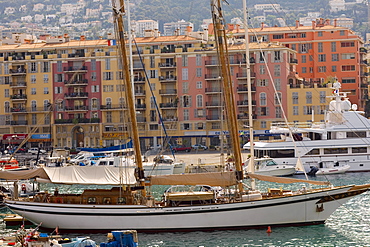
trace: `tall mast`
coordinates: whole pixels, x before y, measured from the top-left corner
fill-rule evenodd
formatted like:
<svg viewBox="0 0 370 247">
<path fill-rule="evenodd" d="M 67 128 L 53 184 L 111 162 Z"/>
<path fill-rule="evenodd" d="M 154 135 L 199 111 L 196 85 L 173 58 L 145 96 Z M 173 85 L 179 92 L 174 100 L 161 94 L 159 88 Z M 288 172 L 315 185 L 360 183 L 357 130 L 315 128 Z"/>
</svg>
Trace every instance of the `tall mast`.
<svg viewBox="0 0 370 247">
<path fill-rule="evenodd" d="M 144 173 L 141 154 L 140 145 L 139 135 L 137 127 L 137 123 L 135 105 L 134 93 L 130 75 L 128 57 L 127 59 L 126 45 L 124 37 L 124 31 L 123 16 L 125 13 L 124 4 L 124 0 L 119 0 L 120 6 L 116 7 L 115 4 L 115 0 L 112 0 L 113 12 L 117 27 L 118 39 L 119 39 L 118 43 L 121 53 L 121 58 L 124 77 L 125 90 L 127 99 L 128 110 L 131 123 L 131 127 L 133 144 L 134 148 L 136 165 L 138 170 L 138 175 L 139 181 L 141 186 L 145 187 Z M 145 188 L 142 191 L 144 197 L 145 195 Z"/>
<path fill-rule="evenodd" d="M 253 121 L 252 102 L 252 98 L 251 77 L 250 59 L 249 48 L 249 37 L 248 33 L 247 12 L 246 0 L 243 0 L 243 12 L 245 37 L 245 50 L 246 54 L 247 84 L 248 94 L 247 92 L 248 100 L 248 105 L 249 129 L 250 157 L 248 167 L 248 172 L 253 173 L 255 172 L 254 155 L 254 136 Z M 256 186 L 255 185 L 255 180 L 253 177 L 251 180 L 251 184 L 252 190 L 254 190 Z"/>
<path fill-rule="evenodd" d="M 242 178 L 242 162 L 240 145 L 239 141 L 238 126 L 237 122 L 235 102 L 230 70 L 229 56 L 227 46 L 227 40 L 225 30 L 225 24 L 221 8 L 220 0 L 211 0 L 212 16 L 214 27 L 215 39 L 219 58 L 219 62 L 221 66 L 221 76 L 223 85 L 223 89 L 226 109 L 227 119 L 227 126 L 228 126 L 234 153 L 235 165 L 236 169 L 238 173 L 237 175 L 239 192 L 243 192 L 243 186 L 241 182 Z"/>
</svg>

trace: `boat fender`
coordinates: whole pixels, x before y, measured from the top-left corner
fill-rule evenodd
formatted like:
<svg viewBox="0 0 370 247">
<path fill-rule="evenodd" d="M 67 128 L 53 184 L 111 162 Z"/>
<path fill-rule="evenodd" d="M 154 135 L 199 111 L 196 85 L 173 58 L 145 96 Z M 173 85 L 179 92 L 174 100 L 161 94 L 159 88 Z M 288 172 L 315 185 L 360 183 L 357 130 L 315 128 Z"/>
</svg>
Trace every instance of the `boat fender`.
<svg viewBox="0 0 370 247">
<path fill-rule="evenodd" d="M 60 197 L 56 197 L 55 199 L 55 203 L 63 203 L 63 198 Z"/>
<path fill-rule="evenodd" d="M 25 194 L 26 192 L 26 186 L 27 185 L 23 184 L 21 186 L 21 192 L 22 190 Z"/>
</svg>

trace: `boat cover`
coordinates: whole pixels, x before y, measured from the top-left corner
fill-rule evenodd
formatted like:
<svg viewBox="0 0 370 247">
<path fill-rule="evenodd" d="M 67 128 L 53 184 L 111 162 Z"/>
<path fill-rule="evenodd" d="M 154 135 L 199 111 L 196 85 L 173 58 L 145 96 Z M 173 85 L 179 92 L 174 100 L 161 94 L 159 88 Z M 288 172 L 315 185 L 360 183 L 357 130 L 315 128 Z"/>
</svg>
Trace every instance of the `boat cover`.
<svg viewBox="0 0 370 247">
<path fill-rule="evenodd" d="M 48 167 L 29 170 L 21 171 L 0 171 L 0 179 L 11 180 L 15 180 L 35 178 L 40 182 L 45 182 L 61 184 L 85 184 L 114 185 L 132 185 L 136 184 L 136 179 L 134 173 L 134 168 L 127 168 L 104 166 L 68 166 L 66 167 Z"/>
<path fill-rule="evenodd" d="M 278 177 L 265 175 L 255 174 L 248 173 L 247 176 L 260 180 L 264 181 L 280 183 L 288 184 L 291 183 L 303 183 L 301 182 L 308 183 L 318 185 L 330 185 L 330 182 L 324 181 L 309 180 L 301 179 L 290 178 L 282 177 Z"/>
</svg>

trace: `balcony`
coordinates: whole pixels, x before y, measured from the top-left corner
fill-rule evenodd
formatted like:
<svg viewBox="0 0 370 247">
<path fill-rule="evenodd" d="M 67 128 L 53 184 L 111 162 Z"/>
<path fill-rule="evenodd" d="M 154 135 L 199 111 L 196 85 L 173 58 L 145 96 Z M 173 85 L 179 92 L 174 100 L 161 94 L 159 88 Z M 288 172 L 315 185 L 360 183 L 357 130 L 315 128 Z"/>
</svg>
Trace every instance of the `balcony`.
<svg viewBox="0 0 370 247">
<path fill-rule="evenodd" d="M 177 80 L 177 76 L 161 76 L 160 75 L 159 80 L 161 83 L 170 82 L 176 82 Z"/>
<path fill-rule="evenodd" d="M 143 70 L 144 69 L 144 65 L 140 63 L 134 63 L 133 65 L 133 69 L 136 70 Z"/>
<path fill-rule="evenodd" d="M 221 78 L 221 76 L 220 75 L 210 74 L 205 74 L 205 79 L 208 80 L 220 80 Z"/>
<path fill-rule="evenodd" d="M 221 120 L 221 119 L 220 115 L 208 115 L 207 117 L 206 115 L 206 120 L 212 120 L 216 121 L 217 120 Z"/>
<path fill-rule="evenodd" d="M 76 81 L 78 80 L 72 81 L 65 80 L 64 83 L 67 86 L 87 86 L 88 84 L 88 80 L 86 79 L 82 79 L 84 80 Z"/>
<path fill-rule="evenodd" d="M 22 101 L 27 100 L 27 95 L 16 94 L 14 95 L 10 95 L 10 99 L 13 101 Z"/>
<path fill-rule="evenodd" d="M 249 117 L 248 113 L 242 113 L 237 115 L 237 119 L 249 119 Z M 256 114 L 252 114 L 252 119 L 257 119 L 257 115 Z"/>
<path fill-rule="evenodd" d="M 359 49 L 360 53 L 367 53 L 367 49 L 364 47 L 360 47 L 360 51 Z"/>
<path fill-rule="evenodd" d="M 100 123 L 100 118 L 93 118 L 89 119 L 85 118 L 76 118 L 72 119 L 55 119 L 55 124 L 70 124 L 87 123 Z"/>
<path fill-rule="evenodd" d="M 145 96 L 146 95 L 146 91 L 145 90 L 141 90 L 137 91 L 135 90 L 134 94 L 136 95 L 134 96 Z"/>
<path fill-rule="evenodd" d="M 218 61 L 216 60 L 206 60 L 205 63 L 206 66 L 213 66 L 218 65 Z"/>
<path fill-rule="evenodd" d="M 247 107 L 248 105 L 248 100 L 244 100 L 242 101 L 237 101 L 237 106 L 240 107 Z M 256 101 L 254 100 L 252 100 L 252 106 L 255 106 L 256 105 Z"/>
<path fill-rule="evenodd" d="M 121 110 L 126 108 L 126 106 L 122 104 L 108 104 L 104 105 L 100 105 L 100 109 L 103 110 L 113 110 L 117 109 Z"/>
<path fill-rule="evenodd" d="M 369 76 L 369 73 L 365 72 L 363 72 L 359 74 L 361 75 L 359 76 L 364 77 Z"/>
<path fill-rule="evenodd" d="M 206 107 L 208 108 L 221 107 L 221 102 L 206 102 Z"/>
<path fill-rule="evenodd" d="M 214 87 L 209 88 L 205 88 L 205 93 L 208 94 L 212 94 L 216 93 L 217 94 L 221 93 L 221 88 L 219 87 Z"/>
<path fill-rule="evenodd" d="M 135 104 L 135 108 L 138 109 L 146 109 L 146 104 Z"/>
<path fill-rule="evenodd" d="M 65 109 L 65 111 L 87 111 L 88 109 L 88 107 L 86 106 L 66 106 Z"/>
<path fill-rule="evenodd" d="M 10 108 L 10 111 L 13 113 L 26 113 L 27 112 L 26 108 L 12 107 L 14 108 Z"/>
<path fill-rule="evenodd" d="M 248 91 L 248 87 L 237 87 L 237 92 L 240 93 L 247 93 Z M 256 87 L 251 87 L 251 91 L 254 92 L 256 91 Z"/>
<path fill-rule="evenodd" d="M 291 64 L 298 64 L 298 59 L 292 58 L 291 57 L 289 61 L 290 63 Z"/>
<path fill-rule="evenodd" d="M 146 80 L 145 77 L 134 77 L 134 83 L 145 83 Z"/>
<path fill-rule="evenodd" d="M 9 125 L 28 125 L 28 121 L 26 120 L 21 120 L 17 121 L 6 121 L 6 123 L 4 124 Z"/>
<path fill-rule="evenodd" d="M 175 68 L 176 67 L 176 63 L 160 63 L 159 62 L 158 67 L 163 69 L 168 68 Z"/>
<path fill-rule="evenodd" d="M 245 72 L 241 73 L 237 73 L 236 75 L 237 79 L 247 79 L 247 73 Z M 252 78 L 256 77 L 256 73 L 255 72 L 251 72 L 250 74 L 251 78 Z"/>
<path fill-rule="evenodd" d="M 146 123 L 146 117 L 136 117 L 138 123 Z"/>
<path fill-rule="evenodd" d="M 27 83 L 25 82 L 12 82 L 10 85 L 11 88 L 20 88 L 27 87 Z"/>
<path fill-rule="evenodd" d="M 160 91 L 159 89 L 159 94 L 162 95 L 177 95 L 177 89 L 161 89 Z"/>
<path fill-rule="evenodd" d="M 87 72 L 88 68 L 87 70 L 87 66 L 67 66 L 69 67 L 64 67 L 63 70 L 65 72 L 69 72 L 73 73 L 78 72 Z"/>
<path fill-rule="evenodd" d="M 361 83 L 361 88 L 368 88 L 369 84 Z"/>
<path fill-rule="evenodd" d="M 78 93 L 71 93 L 67 94 L 66 92 L 65 97 L 66 99 L 71 98 L 75 99 L 76 98 L 88 98 L 88 92 L 80 92 Z"/>
<path fill-rule="evenodd" d="M 172 108 L 177 108 L 178 104 L 176 103 L 160 103 L 160 105 L 159 105 L 161 109 L 165 108 L 169 108 L 174 109 Z"/>
<path fill-rule="evenodd" d="M 10 74 L 14 76 L 15 75 L 26 75 L 27 72 L 26 69 L 22 68 L 17 68 L 19 69 L 11 69 L 9 70 Z"/>
</svg>

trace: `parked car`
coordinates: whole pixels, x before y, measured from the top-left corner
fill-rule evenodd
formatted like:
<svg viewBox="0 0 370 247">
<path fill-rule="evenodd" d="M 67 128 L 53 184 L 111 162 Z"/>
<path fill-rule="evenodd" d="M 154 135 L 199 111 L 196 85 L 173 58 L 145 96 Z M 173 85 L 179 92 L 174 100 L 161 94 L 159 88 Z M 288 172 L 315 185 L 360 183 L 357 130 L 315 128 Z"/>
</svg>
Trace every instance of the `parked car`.
<svg viewBox="0 0 370 247">
<path fill-rule="evenodd" d="M 187 147 L 183 145 L 181 146 L 174 146 L 173 145 L 172 150 L 175 152 L 181 151 L 190 152 L 192 148 L 191 147 Z"/>
<path fill-rule="evenodd" d="M 39 150 L 39 148 L 30 148 L 29 150 L 28 148 L 28 153 L 34 154 L 38 154 Z M 40 154 L 45 154 L 46 152 L 46 150 L 40 149 Z"/>
<path fill-rule="evenodd" d="M 191 146 L 193 147 L 191 148 L 196 149 L 200 149 L 207 150 L 208 148 L 208 147 L 201 144 L 196 144 Z"/>
</svg>

